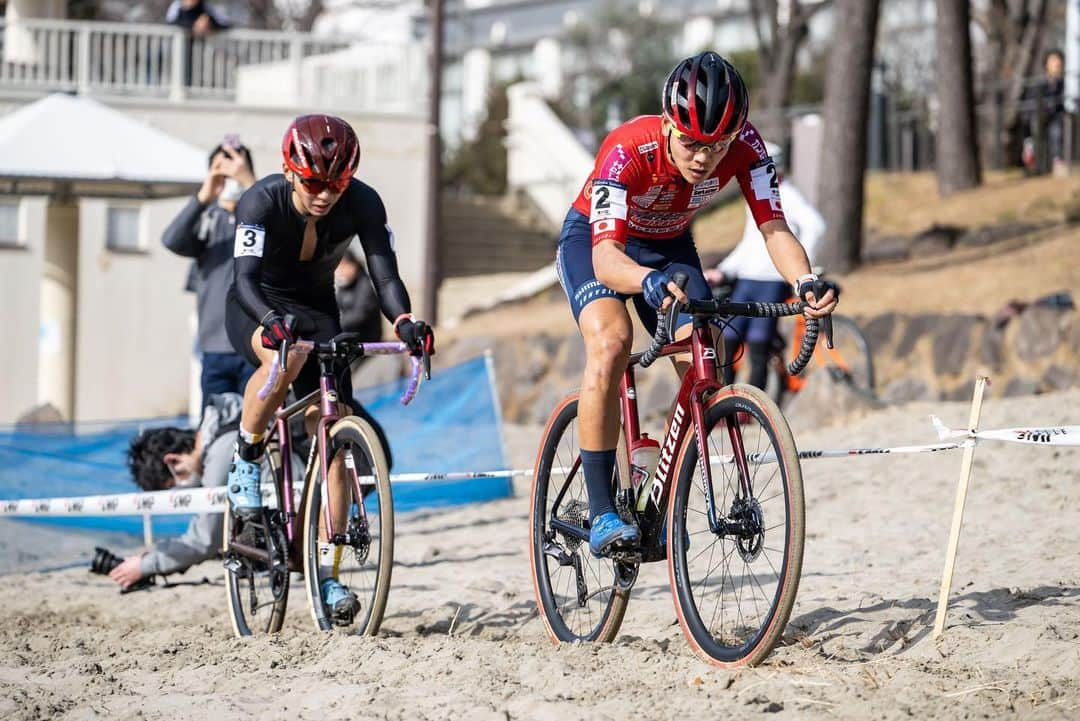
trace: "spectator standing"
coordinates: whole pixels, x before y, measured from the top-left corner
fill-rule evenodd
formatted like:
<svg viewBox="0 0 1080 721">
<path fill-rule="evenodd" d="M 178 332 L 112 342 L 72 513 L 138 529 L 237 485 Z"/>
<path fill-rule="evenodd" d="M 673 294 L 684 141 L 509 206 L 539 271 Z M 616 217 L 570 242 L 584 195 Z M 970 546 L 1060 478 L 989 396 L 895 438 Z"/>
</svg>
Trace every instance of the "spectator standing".
<svg viewBox="0 0 1080 721">
<path fill-rule="evenodd" d="M 203 40 L 215 32 L 229 28 L 230 24 L 224 14 L 202 0 L 173 0 L 166 12 L 165 20 L 167 24 L 185 29 L 187 33 L 185 43 L 185 86 L 191 86 L 195 73 L 192 63 L 197 55 L 194 51 L 196 39 Z M 213 86 L 213 72 L 207 80 Z"/>
<path fill-rule="evenodd" d="M 255 182 L 250 152 L 235 136 L 230 136 L 210 153 L 208 173 L 201 187 L 166 229 L 163 238 L 164 245 L 176 254 L 194 259 L 189 273 L 187 289 L 196 293 L 198 318 L 197 351 L 201 354 L 202 370 L 200 381 L 203 409 L 213 393 L 241 392 L 254 369 L 231 345 L 224 325 L 226 296 L 233 279 L 233 247 L 235 235 L 235 207 L 242 193 Z"/>
</svg>

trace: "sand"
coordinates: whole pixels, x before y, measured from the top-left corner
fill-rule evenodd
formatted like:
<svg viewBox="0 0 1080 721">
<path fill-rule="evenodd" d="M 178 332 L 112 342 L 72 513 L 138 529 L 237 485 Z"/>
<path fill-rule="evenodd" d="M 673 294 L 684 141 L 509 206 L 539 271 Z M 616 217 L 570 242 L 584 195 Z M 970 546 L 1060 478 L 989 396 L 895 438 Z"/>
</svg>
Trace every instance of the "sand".
<svg viewBox="0 0 1080 721">
<path fill-rule="evenodd" d="M 515 498 L 486 504 L 399 515 L 393 586 L 381 637 L 371 639 L 313 632 L 303 597 L 294 593 L 285 631 L 273 638 L 237 639 L 230 635 L 218 564 L 206 563 L 179 580 L 214 579 L 214 584 L 157 589 L 121 597 L 112 583 L 81 568 L 26 572 L 87 558 L 94 539 L 11 521 L 0 526 L 6 556 L 24 552 L 20 570 L 3 576 L 0 590 L 0 719 L 500 719 L 753 718 L 805 719 L 980 718 L 1080 719 L 1080 450 L 986 443 L 978 448 L 945 636 L 935 643 L 931 632 L 961 453 L 804 461 L 808 532 L 801 588 L 784 643 L 758 669 L 716 670 L 693 656 L 676 622 L 664 564 L 645 566 L 615 644 L 553 646 L 536 615 L 527 551 L 528 486 L 523 480 Z M 936 411 L 953 427 L 967 422 L 966 403 L 938 403 L 887 408 L 846 424 L 795 432 L 801 448 L 927 443 L 935 440 L 926 415 Z M 983 428 L 1080 423 L 1080 389 L 1054 395 L 1001 399 L 991 393 L 983 408 Z M 539 428 L 510 427 L 506 431 L 514 466 L 530 466 Z"/>
</svg>

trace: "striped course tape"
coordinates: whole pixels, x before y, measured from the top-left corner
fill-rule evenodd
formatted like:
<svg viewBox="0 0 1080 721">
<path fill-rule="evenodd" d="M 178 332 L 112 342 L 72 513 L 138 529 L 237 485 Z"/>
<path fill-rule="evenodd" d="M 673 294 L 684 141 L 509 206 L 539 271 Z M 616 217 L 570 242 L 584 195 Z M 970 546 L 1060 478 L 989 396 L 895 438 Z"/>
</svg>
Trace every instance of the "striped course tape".
<svg viewBox="0 0 1080 721">
<path fill-rule="evenodd" d="M 59 498 L 23 499 L 0 500 L 0 516 L 125 515 L 159 515 L 222 512 L 228 498 L 224 486 L 207 488 L 175 489 L 166 491 Z M 947 451 L 967 447 L 979 441 L 999 441 L 1047 446 L 1080 446 L 1080 426 L 1053 426 L 976 431 L 948 428 L 934 415 L 931 420 L 942 442 L 935 444 L 889 447 L 806 450 L 798 452 L 800 460 L 857 456 Z M 413 483 L 513 476 L 532 476 L 532 468 L 471 472 L 393 474 L 390 478 L 393 483 Z M 752 462 L 769 462 L 775 460 L 770 454 L 753 454 L 749 457 Z M 731 463 L 735 459 L 729 455 L 715 459 L 717 463 Z M 269 486 L 263 486 L 264 501 L 269 502 L 271 494 Z M 565 472 L 570 469 L 552 469 Z"/>
</svg>

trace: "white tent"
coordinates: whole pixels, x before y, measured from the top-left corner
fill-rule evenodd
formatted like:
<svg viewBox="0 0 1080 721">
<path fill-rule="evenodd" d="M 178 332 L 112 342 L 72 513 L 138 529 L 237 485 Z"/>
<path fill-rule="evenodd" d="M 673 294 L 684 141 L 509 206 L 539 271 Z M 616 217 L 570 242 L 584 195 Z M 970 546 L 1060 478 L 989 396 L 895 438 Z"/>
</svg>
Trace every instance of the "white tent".
<svg viewBox="0 0 1080 721">
<path fill-rule="evenodd" d="M 143 184 L 182 184 L 201 183 L 206 173 L 207 156 L 205 152 L 90 98 L 55 93 L 0 118 L 0 178 L 10 181 L 25 179 L 64 181 L 114 181 Z"/>
</svg>

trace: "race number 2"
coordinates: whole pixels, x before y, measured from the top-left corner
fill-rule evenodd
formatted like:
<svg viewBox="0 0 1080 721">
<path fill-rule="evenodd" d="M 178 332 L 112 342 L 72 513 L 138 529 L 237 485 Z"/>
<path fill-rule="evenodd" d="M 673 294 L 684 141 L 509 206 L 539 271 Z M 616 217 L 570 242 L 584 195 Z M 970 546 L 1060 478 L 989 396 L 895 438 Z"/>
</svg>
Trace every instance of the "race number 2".
<svg viewBox="0 0 1080 721">
<path fill-rule="evenodd" d="M 241 224 L 237 226 L 234 245 L 234 257 L 252 256 L 257 257 L 262 257 L 263 253 L 265 237 L 265 230 L 262 226 L 246 225 Z"/>
</svg>

